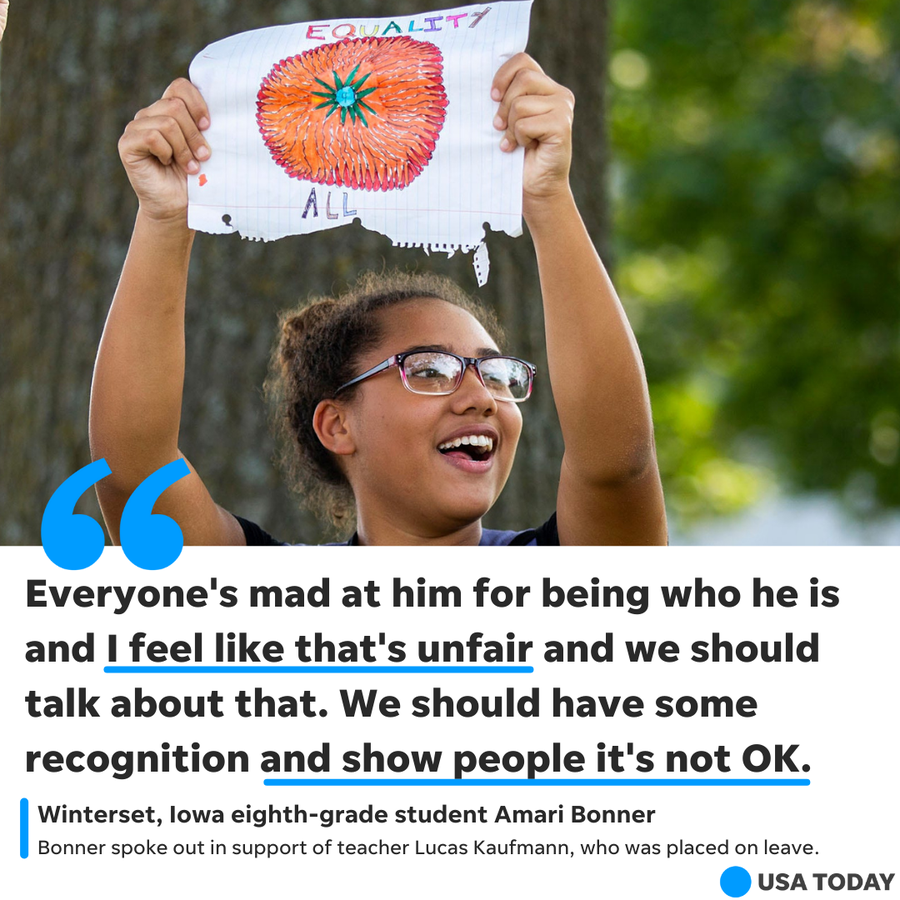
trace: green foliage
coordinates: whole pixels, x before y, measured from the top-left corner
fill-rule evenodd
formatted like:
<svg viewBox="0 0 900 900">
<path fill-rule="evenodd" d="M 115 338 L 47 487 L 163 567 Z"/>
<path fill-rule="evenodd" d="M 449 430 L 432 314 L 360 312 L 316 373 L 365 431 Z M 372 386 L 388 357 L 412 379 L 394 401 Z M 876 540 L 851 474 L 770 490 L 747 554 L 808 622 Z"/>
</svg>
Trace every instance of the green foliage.
<svg viewBox="0 0 900 900">
<path fill-rule="evenodd" d="M 865 3 L 688 0 L 618 0 L 610 67 L 610 123 L 617 281 L 638 332 L 650 379 L 663 475 L 672 511 L 683 520 L 739 509 L 775 481 L 788 489 L 835 491 L 860 513 L 900 507 L 900 113 L 900 6 L 893 0 L 869 0 Z"/>
</svg>

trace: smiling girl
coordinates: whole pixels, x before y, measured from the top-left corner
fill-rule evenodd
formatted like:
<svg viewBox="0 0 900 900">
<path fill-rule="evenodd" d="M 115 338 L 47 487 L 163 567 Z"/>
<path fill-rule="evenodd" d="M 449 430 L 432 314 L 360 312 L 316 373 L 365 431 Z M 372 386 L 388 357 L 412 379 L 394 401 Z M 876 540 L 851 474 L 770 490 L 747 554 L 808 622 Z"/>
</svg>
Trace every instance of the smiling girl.
<svg viewBox="0 0 900 900">
<path fill-rule="evenodd" d="M 480 520 L 497 499 L 508 477 L 522 427 L 520 405 L 530 394 L 534 372 L 532 365 L 507 353 L 493 318 L 452 283 L 429 276 L 368 276 L 341 298 L 317 300 L 284 317 L 270 383 L 295 455 L 294 472 L 308 500 L 338 523 L 356 520 L 352 543 L 375 545 L 618 544 L 666 543 L 666 524 L 646 384 L 637 345 L 613 287 L 583 225 L 568 184 L 574 98 L 524 53 L 505 62 L 494 78 L 491 97 L 500 104 L 494 123 L 505 153 L 524 146 L 523 213 L 535 244 L 544 306 L 549 374 L 565 444 L 556 515 L 537 529 L 502 532 L 483 530 Z M 184 371 L 184 305 L 192 232 L 186 226 L 187 180 L 211 154 L 203 135 L 210 115 L 198 90 L 181 78 L 126 128 L 118 149 L 140 205 L 131 244 L 98 353 L 91 398 L 91 442 L 93 458 L 105 457 L 114 473 L 96 485 L 102 510 L 114 542 L 125 503 L 138 483 L 177 456 Z M 178 521 L 187 544 L 274 543 L 263 530 L 217 506 L 194 469 L 165 491 L 154 508 Z"/>
</svg>

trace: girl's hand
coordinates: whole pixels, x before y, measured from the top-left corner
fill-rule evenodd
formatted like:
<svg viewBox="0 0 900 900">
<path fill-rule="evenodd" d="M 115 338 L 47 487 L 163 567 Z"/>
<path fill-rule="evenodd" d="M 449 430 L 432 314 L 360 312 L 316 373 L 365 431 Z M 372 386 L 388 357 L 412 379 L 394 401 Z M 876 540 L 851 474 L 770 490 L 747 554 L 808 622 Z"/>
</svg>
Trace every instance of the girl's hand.
<svg viewBox="0 0 900 900">
<path fill-rule="evenodd" d="M 209 126 L 209 114 L 205 101 L 197 88 L 186 79 L 180 77 L 168 87 L 160 100 L 137 113 L 134 119 L 126 128 L 118 144 L 119 153 L 130 182 L 138 198 L 141 211 L 154 220 L 184 222 L 187 205 L 187 174 L 197 174 L 201 163 L 210 157 L 210 149 L 202 134 Z"/>
<path fill-rule="evenodd" d="M 0 0 L 0 40 L 2 40 L 3 35 L 7 23 L 8 9 L 8 0 Z"/>
<path fill-rule="evenodd" d="M 525 148 L 523 186 L 526 215 L 529 205 L 568 193 L 568 176 L 571 159 L 574 98 L 572 92 L 550 79 L 530 56 L 522 52 L 509 60 L 496 72 L 492 87 L 492 98 L 501 103 L 493 124 L 496 129 L 504 132 L 500 148 L 509 153 L 521 146 Z"/>
</svg>

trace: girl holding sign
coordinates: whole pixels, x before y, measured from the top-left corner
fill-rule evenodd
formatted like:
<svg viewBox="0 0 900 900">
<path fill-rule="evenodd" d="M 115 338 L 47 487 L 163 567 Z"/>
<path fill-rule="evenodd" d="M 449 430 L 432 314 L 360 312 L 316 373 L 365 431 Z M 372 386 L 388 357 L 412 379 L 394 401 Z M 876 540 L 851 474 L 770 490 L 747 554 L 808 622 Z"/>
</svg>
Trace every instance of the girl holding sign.
<svg viewBox="0 0 900 900">
<path fill-rule="evenodd" d="M 499 106 L 494 123 L 503 151 L 524 147 L 523 212 L 536 248 L 545 316 L 549 373 L 565 444 L 556 515 L 539 528 L 523 532 L 487 531 L 480 523 L 506 483 L 522 427 L 519 404 L 529 396 L 534 372 L 529 363 L 501 351 L 492 319 L 457 287 L 441 279 L 413 276 L 364 279 L 344 297 L 317 301 L 284 318 L 273 383 L 297 452 L 299 477 L 311 498 L 342 522 L 355 515 L 354 543 L 377 545 L 579 544 L 665 544 L 666 524 L 646 383 L 637 345 L 620 303 L 578 213 L 568 182 L 574 97 L 520 53 L 498 69 L 491 94 Z M 105 457 L 113 473 L 96 485 L 101 506 L 114 541 L 123 507 L 134 488 L 153 471 L 177 458 L 184 368 L 184 304 L 192 234 L 186 225 L 187 173 L 196 173 L 211 153 L 202 133 L 209 127 L 209 112 L 201 94 L 182 78 L 169 86 L 162 99 L 137 114 L 120 141 L 120 155 L 140 204 L 132 242 L 99 349 L 91 399 L 91 445 L 94 458 Z M 161 495 L 154 510 L 176 519 L 188 544 L 273 543 L 264 531 L 217 506 L 194 469 Z"/>
</svg>

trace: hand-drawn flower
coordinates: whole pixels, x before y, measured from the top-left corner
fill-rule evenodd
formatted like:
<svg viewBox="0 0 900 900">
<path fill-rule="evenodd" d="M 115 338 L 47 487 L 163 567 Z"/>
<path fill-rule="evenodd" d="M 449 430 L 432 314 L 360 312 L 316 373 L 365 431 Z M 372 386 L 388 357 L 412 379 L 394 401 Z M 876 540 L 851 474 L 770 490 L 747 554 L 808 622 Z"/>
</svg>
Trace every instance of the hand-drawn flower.
<svg viewBox="0 0 900 900">
<path fill-rule="evenodd" d="M 349 39 L 324 45 L 279 62 L 263 80 L 257 99 L 257 124 L 274 161 L 291 176 L 316 183 L 370 190 L 390 190 L 407 186 L 429 163 L 446 116 L 447 99 L 442 80 L 442 56 L 436 45 L 404 36 Z"/>
</svg>

